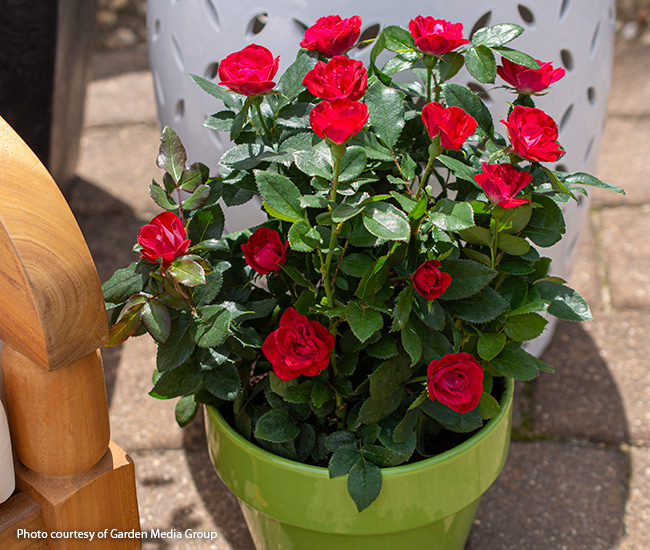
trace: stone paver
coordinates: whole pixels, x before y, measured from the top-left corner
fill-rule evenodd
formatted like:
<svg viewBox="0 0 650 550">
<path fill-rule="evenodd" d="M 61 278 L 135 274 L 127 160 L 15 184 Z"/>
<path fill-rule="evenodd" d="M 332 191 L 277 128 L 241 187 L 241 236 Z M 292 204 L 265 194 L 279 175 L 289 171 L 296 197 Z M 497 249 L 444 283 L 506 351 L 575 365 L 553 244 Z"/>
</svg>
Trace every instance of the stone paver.
<svg viewBox="0 0 650 550">
<path fill-rule="evenodd" d="M 650 449 L 645 448 L 631 448 L 630 453 L 631 467 L 630 488 L 626 507 L 625 534 L 621 540 L 617 550 L 647 550 L 650 546 Z"/>
<path fill-rule="evenodd" d="M 608 283 L 611 294 L 612 305 L 617 308 L 635 309 L 640 308 L 650 308 L 650 241 L 646 237 L 650 232 L 650 203 L 636 207 L 632 206 L 606 209 L 599 213 L 601 220 L 600 235 L 604 260 L 606 265 Z"/>
<path fill-rule="evenodd" d="M 615 448 L 545 441 L 546 442 L 512 443 L 507 463 L 500 477 L 484 496 L 467 546 L 467 550 L 608 550 L 614 547 L 623 532 L 623 520 L 626 497 L 627 457 Z"/>
</svg>

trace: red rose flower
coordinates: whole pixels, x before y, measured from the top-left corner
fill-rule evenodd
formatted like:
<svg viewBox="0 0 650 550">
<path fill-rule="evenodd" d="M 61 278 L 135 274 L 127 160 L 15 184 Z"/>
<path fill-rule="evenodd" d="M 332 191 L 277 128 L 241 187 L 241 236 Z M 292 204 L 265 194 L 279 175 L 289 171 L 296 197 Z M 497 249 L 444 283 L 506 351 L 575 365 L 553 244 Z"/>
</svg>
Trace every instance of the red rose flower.
<svg viewBox="0 0 650 550">
<path fill-rule="evenodd" d="M 515 88 L 521 93 L 536 93 L 541 92 L 560 79 L 565 75 L 565 70 L 562 68 L 553 69 L 552 63 L 549 62 L 543 63 L 537 59 L 540 66 L 537 70 L 514 63 L 503 57 L 501 66 L 497 66 L 497 72 L 500 77 Z"/>
<path fill-rule="evenodd" d="M 553 119 L 540 109 L 516 105 L 508 117 L 508 122 L 500 121 L 506 125 L 511 143 L 516 154 L 531 161 L 546 162 L 555 162 L 565 153 L 557 141 L 558 133 L 557 126 Z"/>
<path fill-rule="evenodd" d="M 428 260 L 418 267 L 412 276 L 412 280 L 414 288 L 417 292 L 428 300 L 432 300 L 441 296 L 447 289 L 451 283 L 451 276 L 447 273 L 439 271 L 440 261 L 436 260 Z"/>
<path fill-rule="evenodd" d="M 285 311 L 280 320 L 278 329 L 268 335 L 262 346 L 262 350 L 267 359 L 271 362 L 274 372 L 281 380 L 291 380 L 302 374 L 306 376 L 315 376 L 328 366 L 330 359 L 330 352 L 334 347 L 335 341 L 332 335 L 323 325 L 316 321 L 311 321 L 305 316 L 297 312 L 294 308 L 290 307 Z"/>
<path fill-rule="evenodd" d="M 503 208 L 514 208 L 522 204 L 532 202 L 529 200 L 512 198 L 522 189 L 532 181 L 532 176 L 529 172 L 519 171 L 515 167 L 508 163 L 496 164 L 490 164 L 482 162 L 482 172 L 473 177 L 492 202 Z"/>
<path fill-rule="evenodd" d="M 339 15 L 330 15 L 318 19 L 315 24 L 305 30 L 304 38 L 300 43 L 300 47 L 312 50 L 316 50 L 328 57 L 332 57 L 344 53 L 355 44 L 360 35 L 361 19 L 358 15 L 343 20 Z"/>
<path fill-rule="evenodd" d="M 172 212 L 163 212 L 152 219 L 150 223 L 140 228 L 137 237 L 137 241 L 141 247 L 141 257 L 153 263 L 157 263 L 160 258 L 164 267 L 168 266 L 175 258 L 184 254 L 188 249 L 190 241 L 187 237 L 186 231 L 180 218 Z"/>
<path fill-rule="evenodd" d="M 272 89 L 276 85 L 272 80 L 278 70 L 279 56 L 274 59 L 271 51 L 261 45 L 251 44 L 238 51 L 229 55 L 219 63 L 218 74 L 221 80 L 219 83 L 238 93 L 248 96 L 261 94 Z"/>
<path fill-rule="evenodd" d="M 433 402 L 437 400 L 454 411 L 460 413 L 465 413 L 474 409 L 478 404 L 483 391 L 483 382 L 484 372 L 482 366 L 471 354 L 462 352 L 446 354 L 439 360 L 432 360 L 427 369 L 427 385 L 429 396 Z"/>
<path fill-rule="evenodd" d="M 477 127 L 477 123 L 475 119 L 461 108 L 456 106 L 444 107 L 439 103 L 434 102 L 426 104 L 422 111 L 422 119 L 432 140 L 436 135 L 440 134 L 440 145 L 444 148 L 448 149 L 459 150 L 468 137 L 473 134 Z"/>
<path fill-rule="evenodd" d="M 346 99 L 338 99 L 333 101 L 324 101 L 318 104 L 310 111 L 309 118 L 311 126 L 315 133 L 322 138 L 327 139 L 339 145 L 343 144 L 356 135 L 364 127 L 369 115 L 368 108 L 366 104 Z"/>
<path fill-rule="evenodd" d="M 441 19 L 436 19 L 432 17 L 424 17 L 420 15 L 409 21 L 409 30 L 414 39 L 416 47 L 421 51 L 428 54 L 438 55 L 442 55 L 451 51 L 462 45 L 469 43 L 469 40 L 462 38 L 463 27 L 462 23 L 454 23 Z"/>
<path fill-rule="evenodd" d="M 286 261 L 286 257 L 288 241 L 283 244 L 278 232 L 263 226 L 258 228 L 248 240 L 247 243 L 241 245 L 247 264 L 257 272 L 264 275 L 268 274 L 272 272 L 278 273 Z"/>
<path fill-rule="evenodd" d="M 365 92 L 368 78 L 366 69 L 361 61 L 349 59 L 345 56 L 334 56 L 327 64 L 321 61 L 317 62 L 314 68 L 307 73 L 302 82 L 314 96 L 327 100 L 344 99 L 355 101 L 360 99 Z"/>
</svg>

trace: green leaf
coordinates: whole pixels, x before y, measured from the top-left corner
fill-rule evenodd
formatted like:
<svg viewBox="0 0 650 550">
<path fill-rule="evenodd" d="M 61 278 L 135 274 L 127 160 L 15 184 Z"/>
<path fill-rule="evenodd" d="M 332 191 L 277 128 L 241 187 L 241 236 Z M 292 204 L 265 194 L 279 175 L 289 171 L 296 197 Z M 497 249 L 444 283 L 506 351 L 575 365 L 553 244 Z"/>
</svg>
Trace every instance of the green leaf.
<svg viewBox="0 0 650 550">
<path fill-rule="evenodd" d="M 469 243 L 474 244 L 486 246 L 490 246 L 492 242 L 492 235 L 489 229 L 480 226 L 476 226 L 463 230 L 459 231 L 460 237 Z"/>
<path fill-rule="evenodd" d="M 120 344 L 124 342 L 140 328 L 142 324 L 142 312 L 143 308 L 146 303 L 146 296 L 137 294 L 130 297 L 120 314 L 115 324 L 110 327 L 109 334 L 109 338 L 107 346 L 112 346 Z"/>
<path fill-rule="evenodd" d="M 509 309 L 509 304 L 497 293 L 491 287 L 486 287 L 477 294 L 465 299 L 449 301 L 445 301 L 444 308 L 451 314 L 471 323 L 485 323 L 494 319 L 499 315 Z"/>
<path fill-rule="evenodd" d="M 364 298 L 373 295 L 381 289 L 388 276 L 391 267 L 387 264 L 388 256 L 382 256 L 373 263 L 370 268 L 367 269 L 363 276 L 355 293 L 360 298 Z"/>
<path fill-rule="evenodd" d="M 204 121 L 203 126 L 210 129 L 217 131 L 230 132 L 235 118 L 235 113 L 232 111 L 225 111 L 225 110 L 216 113 L 210 116 Z"/>
<path fill-rule="evenodd" d="M 208 305 L 197 310 L 199 318 L 196 324 L 194 339 L 198 346 L 204 348 L 211 348 L 216 347 L 225 342 L 230 333 L 229 328 L 231 318 L 231 314 L 229 310 L 219 305 Z"/>
<path fill-rule="evenodd" d="M 393 451 L 382 446 L 369 444 L 364 446 L 362 452 L 365 459 L 381 467 L 392 467 L 401 464 L 405 461 L 404 457 Z"/>
<path fill-rule="evenodd" d="M 278 443 L 291 441 L 297 437 L 300 432 L 299 428 L 290 417 L 288 412 L 283 409 L 274 409 L 262 415 L 257 423 L 255 430 L 255 437 L 267 441 Z"/>
<path fill-rule="evenodd" d="M 367 270 L 373 265 L 374 261 L 372 258 L 364 254 L 354 253 L 344 256 L 340 263 L 340 269 L 346 274 L 355 277 L 362 277 Z"/>
<path fill-rule="evenodd" d="M 414 39 L 408 30 L 396 25 L 388 25 L 382 29 L 381 33 L 385 39 L 386 47 L 389 51 L 398 52 L 405 50 L 413 49 L 415 46 Z"/>
<path fill-rule="evenodd" d="M 319 233 L 304 220 L 298 220 L 292 224 L 288 233 L 288 237 L 289 243 L 292 249 L 302 252 L 311 252 L 317 247 L 320 241 Z"/>
<path fill-rule="evenodd" d="M 223 273 L 219 270 L 215 270 L 206 276 L 206 286 L 195 287 L 193 294 L 194 305 L 198 307 L 206 305 L 215 299 L 221 289 L 223 282 Z"/>
<path fill-rule="evenodd" d="M 494 56 L 490 49 L 484 45 L 478 45 L 466 51 L 465 60 L 465 64 L 470 74 L 480 82 L 485 83 L 494 83 L 496 76 L 496 64 Z"/>
<path fill-rule="evenodd" d="M 157 399 L 169 399 L 181 396 L 193 391 L 201 384 L 202 376 L 194 361 L 188 361 L 174 370 L 161 373 L 157 370 L 158 378 L 154 378 L 155 382 L 153 389 L 148 394 Z"/>
<path fill-rule="evenodd" d="M 184 286 L 193 287 L 204 285 L 206 284 L 206 276 L 203 267 L 196 261 L 189 259 L 185 259 L 181 257 L 174 260 L 170 265 L 167 272 L 173 279 Z"/>
<path fill-rule="evenodd" d="M 586 185 L 614 191 L 618 193 L 625 194 L 625 191 L 621 188 L 615 185 L 608 183 L 602 181 L 593 175 L 582 172 L 575 172 L 562 177 L 565 182 Z"/>
<path fill-rule="evenodd" d="M 340 430 L 333 433 L 328 436 L 326 442 L 326 448 L 330 451 L 334 452 L 340 447 L 344 446 L 357 445 L 357 438 L 352 432 L 345 430 Z"/>
<path fill-rule="evenodd" d="M 515 208 L 505 209 L 500 209 L 501 213 L 499 220 L 500 233 L 514 234 L 523 231 L 531 218 L 533 209 L 531 204 L 527 203 Z"/>
<path fill-rule="evenodd" d="M 478 171 L 464 163 L 454 158 L 445 155 L 441 155 L 436 158 L 448 168 L 449 168 L 456 177 L 470 182 L 476 186 L 474 176 L 478 174 Z M 458 203 L 461 204 L 465 204 L 470 205 L 466 203 Z"/>
<path fill-rule="evenodd" d="M 236 146 L 225 152 L 219 161 L 221 165 L 237 170 L 249 170 L 255 167 L 272 153 L 260 143 L 245 143 Z M 241 181 L 237 183 L 241 186 Z"/>
<path fill-rule="evenodd" d="M 379 467 L 372 463 L 362 460 L 356 463 L 350 470 L 347 483 L 348 491 L 358 510 L 360 512 L 369 507 L 376 499 L 381 491 L 382 481 L 382 476 Z"/>
<path fill-rule="evenodd" d="M 498 239 L 498 249 L 502 250 L 508 254 L 515 256 L 520 256 L 525 254 L 530 250 L 530 246 L 526 239 L 505 233 L 500 233 Z"/>
<path fill-rule="evenodd" d="M 377 202 L 366 205 L 362 215 L 363 223 L 366 229 L 372 234 L 378 237 L 388 240 L 396 240 L 408 242 L 410 235 L 410 227 L 407 216 L 391 204 L 383 202 Z"/>
<path fill-rule="evenodd" d="M 196 210 L 203 206 L 207 201 L 211 191 L 210 187 L 206 184 L 202 184 L 188 197 L 182 202 L 182 208 L 189 211 Z"/>
<path fill-rule="evenodd" d="M 444 231 L 460 231 L 474 227 L 474 220 L 472 207 L 469 203 L 452 201 L 452 200 L 442 198 L 431 210 L 429 216 L 430 220 L 435 226 Z"/>
<path fill-rule="evenodd" d="M 548 321 L 540 315 L 536 313 L 524 313 L 514 316 L 510 315 L 504 326 L 505 332 L 510 339 L 520 342 L 534 339 L 542 333 Z"/>
<path fill-rule="evenodd" d="M 364 209 L 364 207 L 357 207 L 351 206 L 345 203 L 341 203 L 332 211 L 331 218 L 332 222 L 337 223 L 341 223 L 361 213 Z"/>
<path fill-rule="evenodd" d="M 531 355 L 521 348 L 511 345 L 507 345 L 501 353 L 489 363 L 501 374 L 520 380 L 526 381 L 534 379 L 538 374 L 541 365 L 545 367 L 544 363 Z"/>
<path fill-rule="evenodd" d="M 296 221 L 305 218 L 304 209 L 300 205 L 301 194 L 297 187 L 286 177 L 276 173 L 256 170 L 255 175 L 256 182 L 260 193 L 264 200 L 276 211 Z"/>
<path fill-rule="evenodd" d="M 252 105 L 251 97 L 248 96 L 241 109 L 236 115 L 231 126 L 230 132 L 229 136 L 230 140 L 234 142 L 240 135 L 244 127 L 247 123 L 249 118 L 249 112 Z"/>
<path fill-rule="evenodd" d="M 172 176 L 175 183 L 179 182 L 187 160 L 186 152 L 178 136 L 169 126 L 165 126 L 162 132 L 161 138 L 161 142 L 157 159 L 157 166 L 164 170 Z"/>
<path fill-rule="evenodd" d="M 284 97 L 283 102 L 292 102 L 306 87 L 301 83 L 307 73 L 316 65 L 317 57 L 310 55 L 305 51 L 299 51 L 294 62 L 287 68 L 280 78 L 275 89 Z"/>
<path fill-rule="evenodd" d="M 171 319 L 167 307 L 160 302 L 157 298 L 149 298 L 142 308 L 142 320 L 147 330 L 156 341 L 163 344 L 169 337 L 171 332 Z"/>
<path fill-rule="evenodd" d="M 364 99 L 369 109 L 369 121 L 378 136 L 383 143 L 391 152 L 395 151 L 396 144 L 399 137 L 405 124 L 403 94 L 392 88 L 387 87 L 378 80 L 367 88 Z"/>
<path fill-rule="evenodd" d="M 397 355 L 398 352 L 397 345 L 395 338 L 388 336 L 383 336 L 379 341 L 368 346 L 365 350 L 371 357 L 382 359 L 388 359 Z"/>
<path fill-rule="evenodd" d="M 222 101 L 226 107 L 232 110 L 238 111 L 242 108 L 243 99 L 235 93 L 221 87 L 209 80 L 190 73 L 190 76 L 195 83 L 210 95 Z"/>
<path fill-rule="evenodd" d="M 533 286 L 539 291 L 542 298 L 551 302 L 547 312 L 559 318 L 570 321 L 586 321 L 593 320 L 588 304 L 578 292 L 565 285 L 549 281 L 540 281 Z"/>
<path fill-rule="evenodd" d="M 437 68 L 441 83 L 445 82 L 455 76 L 463 66 L 464 62 L 464 58 L 463 55 L 457 52 L 451 52 L 446 54 L 442 58 L 442 62 L 439 62 Z"/>
<path fill-rule="evenodd" d="M 319 176 L 327 180 L 332 180 L 332 170 L 329 155 L 326 156 L 326 151 L 318 148 L 295 152 L 293 155 L 296 166 L 304 173 L 311 177 Z"/>
<path fill-rule="evenodd" d="M 417 423 L 419 411 L 412 409 L 407 411 L 404 417 L 395 428 L 393 432 L 393 443 L 398 444 L 405 443 L 414 433 L 415 426 Z"/>
<path fill-rule="evenodd" d="M 186 361 L 191 355 L 194 349 L 195 344 L 190 332 L 190 315 L 182 315 L 172 320 L 171 334 L 166 342 L 158 346 L 156 361 L 158 371 L 163 372 L 174 369 Z"/>
<path fill-rule="evenodd" d="M 420 359 L 422 355 L 422 347 L 423 349 L 422 341 L 413 324 L 409 321 L 404 327 L 401 332 L 401 343 L 407 353 L 411 359 L 411 366 L 414 366 Z"/>
<path fill-rule="evenodd" d="M 236 399 L 239 395 L 241 390 L 241 383 L 239 374 L 235 365 L 227 363 L 205 373 L 203 381 L 206 387 L 210 393 L 221 399 L 232 401 Z"/>
<path fill-rule="evenodd" d="M 222 210 L 220 204 L 216 204 L 195 213 L 192 218 L 189 225 L 189 237 L 193 243 L 200 243 L 206 240 L 216 239 L 220 239 L 222 235 L 225 223 L 225 218 Z"/>
<path fill-rule="evenodd" d="M 339 177 L 339 182 L 347 182 L 355 180 L 365 170 L 367 159 L 366 153 L 362 147 L 352 146 L 347 148 L 344 156 L 341 161 Z"/>
<path fill-rule="evenodd" d="M 378 331 L 383 327 L 383 319 L 381 314 L 367 306 L 356 301 L 352 301 L 346 307 L 346 317 L 353 332 L 360 342 L 364 342 L 373 334 Z"/>
<path fill-rule="evenodd" d="M 484 333 L 479 338 L 477 344 L 477 350 L 480 357 L 486 361 L 490 361 L 502 351 L 506 343 L 507 338 L 505 333 Z"/>
<path fill-rule="evenodd" d="M 165 210 L 169 211 L 178 210 L 178 205 L 170 199 L 166 192 L 154 181 L 149 187 L 149 194 L 150 196 L 156 204 Z"/>
<path fill-rule="evenodd" d="M 447 260 L 441 264 L 440 270 L 452 276 L 451 284 L 440 298 L 446 300 L 453 300 L 465 298 L 478 293 L 490 283 L 498 273 L 496 271 L 480 263 L 469 260 Z"/>
<path fill-rule="evenodd" d="M 514 63 L 530 68 L 537 69 L 539 68 L 539 64 L 535 58 L 523 52 L 507 47 L 494 47 L 493 50 L 500 54 L 503 57 Z"/>
<path fill-rule="evenodd" d="M 496 399 L 491 395 L 489 393 L 483 392 L 479 402 L 479 410 L 482 418 L 486 420 L 493 418 L 498 415 L 501 410 L 500 406 Z"/>
<path fill-rule="evenodd" d="M 471 39 L 471 43 L 475 46 L 481 45 L 491 47 L 499 47 L 512 41 L 524 32 L 524 28 L 519 25 L 508 23 L 503 23 L 492 26 L 481 28 L 474 33 Z"/>
<path fill-rule="evenodd" d="M 488 135 L 492 134 L 494 129 L 491 114 L 483 102 L 472 91 L 465 87 L 455 83 L 446 83 L 443 88 L 443 94 L 449 106 L 457 106 L 462 108 L 468 113 L 475 118 L 478 124 Z"/>
<path fill-rule="evenodd" d="M 392 325 L 390 331 L 393 332 L 401 330 L 406 325 L 412 310 L 414 298 L 414 290 L 413 286 L 409 285 L 400 292 L 395 302 L 395 307 L 393 311 Z"/>
<path fill-rule="evenodd" d="M 334 478 L 348 474 L 352 467 L 358 462 L 362 460 L 362 456 L 359 447 L 355 444 L 349 444 L 337 448 L 333 453 L 328 464 L 329 477 Z"/>
<path fill-rule="evenodd" d="M 176 403 L 175 410 L 175 417 L 178 424 L 181 428 L 184 427 L 193 421 L 196 416 L 199 409 L 199 403 L 196 402 L 194 394 L 184 396 Z"/>
<path fill-rule="evenodd" d="M 311 400 L 313 404 L 316 408 L 321 408 L 326 403 L 331 400 L 335 400 L 335 394 L 332 388 L 325 382 L 321 380 L 317 380 L 313 385 L 311 393 Z"/>
<path fill-rule="evenodd" d="M 127 300 L 130 296 L 143 290 L 146 278 L 144 274 L 137 271 L 138 262 L 134 262 L 125 268 L 116 270 L 109 280 L 102 285 L 102 290 L 106 304 L 120 304 Z"/>
<path fill-rule="evenodd" d="M 375 398 L 380 399 L 386 398 L 395 393 L 399 393 L 403 385 L 411 377 L 411 371 L 408 360 L 404 356 L 393 358 L 383 362 L 369 377 L 370 385 L 370 395 Z"/>
</svg>

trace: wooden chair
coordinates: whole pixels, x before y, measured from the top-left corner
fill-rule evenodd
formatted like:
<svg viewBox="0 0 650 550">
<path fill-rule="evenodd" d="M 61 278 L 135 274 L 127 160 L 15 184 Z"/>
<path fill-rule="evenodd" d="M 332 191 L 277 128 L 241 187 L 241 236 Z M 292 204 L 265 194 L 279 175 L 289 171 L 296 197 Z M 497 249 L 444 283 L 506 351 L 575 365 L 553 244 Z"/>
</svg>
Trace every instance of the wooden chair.
<svg viewBox="0 0 650 550">
<path fill-rule="evenodd" d="M 107 341 L 107 323 L 99 279 L 81 231 L 58 188 L 45 168 L 29 148 L 4 120 L 0 118 L 0 283 L 0 340 L 4 341 L 0 366 L 4 385 L 4 398 L 14 450 L 17 492 L 0 507 L 0 549 L 140 548 L 140 540 L 111 538 L 110 532 L 140 531 L 133 463 L 129 456 L 111 441 L 103 368 L 99 348 Z M 43 539 L 17 538 L 18 528 L 30 531 L 107 533 L 106 539 L 95 536 L 93 542 L 80 538 Z"/>
</svg>

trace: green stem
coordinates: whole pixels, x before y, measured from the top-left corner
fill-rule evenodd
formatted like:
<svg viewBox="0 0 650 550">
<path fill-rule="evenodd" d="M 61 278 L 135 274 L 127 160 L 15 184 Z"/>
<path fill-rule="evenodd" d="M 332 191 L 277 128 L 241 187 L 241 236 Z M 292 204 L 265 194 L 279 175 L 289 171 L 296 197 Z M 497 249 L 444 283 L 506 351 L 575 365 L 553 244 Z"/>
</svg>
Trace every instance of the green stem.
<svg viewBox="0 0 650 550">
<path fill-rule="evenodd" d="M 431 85 L 433 69 L 432 67 L 427 67 L 427 103 L 431 102 Z"/>
<path fill-rule="evenodd" d="M 421 179 L 417 190 L 415 195 L 415 199 L 418 200 L 427 181 L 432 167 L 434 162 L 435 158 L 430 156 L 426 166 L 425 171 Z"/>
<path fill-rule="evenodd" d="M 267 139 L 271 140 L 271 135 L 269 130 L 266 124 L 263 116 L 261 111 L 260 104 L 262 99 L 260 98 L 260 99 L 255 101 L 254 103 L 258 117 L 261 123 L 264 132 Z"/>
<path fill-rule="evenodd" d="M 439 102 L 440 98 L 441 88 L 438 84 L 437 80 L 434 75 L 434 81 L 435 95 L 434 100 L 435 102 Z"/>
<path fill-rule="evenodd" d="M 323 278 L 323 282 L 328 302 L 328 306 L 332 308 L 335 307 L 333 290 L 330 277 L 330 271 L 333 254 L 333 250 L 336 244 L 338 234 L 336 222 L 332 222 L 331 229 L 331 235 L 327 254 L 324 263 L 321 268 Z M 330 196 L 330 201 L 335 201 L 338 184 L 338 180 L 340 171 L 341 159 L 340 155 L 333 155 L 334 161 L 334 172 Z"/>
<path fill-rule="evenodd" d="M 418 376 L 420 377 L 415 377 L 407 381 L 405 384 L 408 384 L 421 382 L 425 382 L 429 379 L 428 378 L 427 376 Z"/>
</svg>

